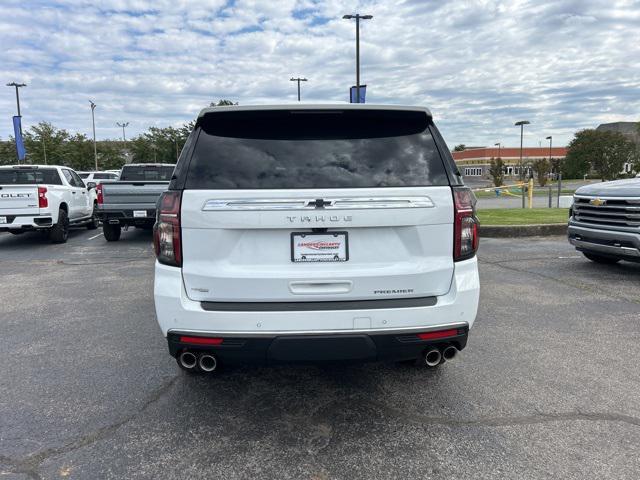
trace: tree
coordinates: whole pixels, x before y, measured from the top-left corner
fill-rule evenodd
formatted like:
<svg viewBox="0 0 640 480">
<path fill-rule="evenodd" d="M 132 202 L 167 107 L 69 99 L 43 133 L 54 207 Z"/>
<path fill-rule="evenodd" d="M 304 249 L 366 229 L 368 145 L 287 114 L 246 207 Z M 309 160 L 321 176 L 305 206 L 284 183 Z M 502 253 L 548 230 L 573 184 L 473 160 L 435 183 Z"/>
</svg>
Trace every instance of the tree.
<svg viewBox="0 0 640 480">
<path fill-rule="evenodd" d="M 175 163 L 180 152 L 188 136 L 193 129 L 194 123 L 191 122 L 178 128 L 170 127 L 161 128 L 155 127 L 150 127 L 148 131 L 132 139 L 128 144 L 134 162 L 161 163 Z"/>
<path fill-rule="evenodd" d="M 9 140 L 4 141 L 0 140 L 0 165 L 7 165 L 12 164 L 16 162 L 16 157 L 15 142 L 13 138 L 9 136 Z"/>
<path fill-rule="evenodd" d="M 466 145 L 464 144 L 459 144 L 454 147 L 454 151 L 464 151 L 466 147 Z"/>
<path fill-rule="evenodd" d="M 545 158 L 541 158 L 534 161 L 532 167 L 538 179 L 538 182 L 541 187 L 544 187 L 546 184 L 548 179 L 548 175 L 550 172 L 551 165 L 549 161 Z"/>
<path fill-rule="evenodd" d="M 598 173 L 602 180 L 615 179 L 621 171 L 625 162 L 633 161 L 635 146 L 619 132 L 601 131 L 588 129 L 577 132 L 569 145 L 567 155 L 563 164 L 563 175 L 567 178 L 578 178 L 589 172 L 590 169 Z"/>
<path fill-rule="evenodd" d="M 494 186 L 498 187 L 504 184 L 504 173 L 505 169 L 503 160 L 499 156 L 497 159 L 492 157 L 490 163 L 489 173 L 493 180 Z"/>
<path fill-rule="evenodd" d="M 225 99 L 220 99 L 217 103 L 213 102 L 210 103 L 210 107 L 225 106 L 229 106 L 238 105 L 238 102 L 234 103 L 233 101 Z"/>
<path fill-rule="evenodd" d="M 59 164 L 71 166 L 65 163 L 66 149 L 65 142 L 67 142 L 70 136 L 67 130 L 55 128 L 51 123 L 45 122 L 41 122 L 31 128 L 23 134 L 23 140 L 27 154 L 26 159 L 26 163 L 35 164 Z M 45 151 L 47 157 L 45 162 Z"/>
</svg>

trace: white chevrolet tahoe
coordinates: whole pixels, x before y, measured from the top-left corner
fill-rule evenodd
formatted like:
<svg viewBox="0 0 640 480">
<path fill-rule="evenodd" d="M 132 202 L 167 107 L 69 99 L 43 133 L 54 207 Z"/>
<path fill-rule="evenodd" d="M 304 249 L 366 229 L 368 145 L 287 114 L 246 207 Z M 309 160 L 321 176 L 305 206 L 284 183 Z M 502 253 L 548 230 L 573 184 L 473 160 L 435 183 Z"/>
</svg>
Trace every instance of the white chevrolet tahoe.
<svg viewBox="0 0 640 480">
<path fill-rule="evenodd" d="M 432 368 L 454 357 L 465 345 L 476 316 L 480 291 L 476 254 L 478 239 L 475 198 L 465 186 L 427 108 L 365 105 L 294 105 L 280 106 L 211 108 L 202 111 L 181 155 L 167 191 L 160 197 L 154 231 L 156 258 L 154 289 L 156 315 L 170 352 L 185 371 L 210 373 L 223 364 L 341 361 L 411 361 Z"/>
<path fill-rule="evenodd" d="M 75 171 L 67 167 L 55 166 L 19 165 L 0 167 L 0 232 L 8 232 L 14 234 L 20 234 L 28 231 L 37 230 L 47 234 L 53 243 L 63 243 L 67 241 L 70 226 L 85 226 L 90 229 L 98 228 L 99 222 L 96 209 L 96 198 L 95 185 L 91 184 L 87 187 Z"/>
</svg>

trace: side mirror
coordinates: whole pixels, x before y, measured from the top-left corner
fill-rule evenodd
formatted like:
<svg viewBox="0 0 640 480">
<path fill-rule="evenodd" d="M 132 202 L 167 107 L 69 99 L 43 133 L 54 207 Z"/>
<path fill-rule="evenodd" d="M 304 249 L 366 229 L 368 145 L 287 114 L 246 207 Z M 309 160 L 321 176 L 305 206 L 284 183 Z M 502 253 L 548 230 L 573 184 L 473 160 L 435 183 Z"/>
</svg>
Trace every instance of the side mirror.
<svg viewBox="0 0 640 480">
<path fill-rule="evenodd" d="M 87 182 L 87 190 L 95 189 L 96 187 L 96 183 L 94 182 Z"/>
</svg>

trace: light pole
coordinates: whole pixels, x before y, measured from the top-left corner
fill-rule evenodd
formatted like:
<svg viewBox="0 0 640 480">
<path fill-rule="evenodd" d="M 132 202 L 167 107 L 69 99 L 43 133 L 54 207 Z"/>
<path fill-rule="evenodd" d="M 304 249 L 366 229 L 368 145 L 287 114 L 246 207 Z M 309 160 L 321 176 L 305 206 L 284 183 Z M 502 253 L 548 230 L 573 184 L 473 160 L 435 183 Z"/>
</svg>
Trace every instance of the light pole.
<svg viewBox="0 0 640 480">
<path fill-rule="evenodd" d="M 309 81 L 305 78 L 300 78 L 302 77 L 293 78 L 293 77 L 289 80 L 292 81 L 296 81 L 297 83 L 297 91 L 298 101 L 301 101 L 301 91 L 300 82 L 304 82 Z"/>
<path fill-rule="evenodd" d="M 493 145 L 498 147 L 498 158 L 501 158 L 501 142 L 498 142 Z"/>
<path fill-rule="evenodd" d="M 547 136 L 546 139 L 549 140 L 549 161 L 551 164 L 552 146 L 552 136 Z"/>
<path fill-rule="evenodd" d="M 359 36 L 360 20 L 369 20 L 374 17 L 371 15 L 361 15 L 357 13 L 353 15 L 344 15 L 343 18 L 344 19 L 350 20 L 355 18 L 356 22 L 356 103 L 360 103 L 360 55 Z"/>
<path fill-rule="evenodd" d="M 524 126 L 531 123 L 528 121 L 525 120 L 521 121 L 515 122 L 515 126 L 520 126 L 521 133 L 520 136 L 520 180 L 523 181 L 525 177 L 524 176 L 523 153 L 523 130 Z M 524 183 L 522 186 L 522 208 L 526 208 L 525 207 Z"/>
<path fill-rule="evenodd" d="M 27 85 L 23 83 L 22 83 L 10 82 L 12 83 L 7 83 L 6 86 L 10 86 L 15 87 L 16 96 L 17 108 L 17 117 L 21 117 L 20 103 L 19 96 L 19 88 L 26 87 Z M 22 135 L 22 126 L 20 121 L 20 132 Z"/>
<path fill-rule="evenodd" d="M 123 142 L 126 142 L 125 128 L 129 125 L 129 122 L 124 123 L 126 122 L 120 123 L 121 122 L 116 122 L 116 124 L 117 126 L 122 128 L 123 134 Z"/>
<path fill-rule="evenodd" d="M 93 134 L 94 154 L 95 171 L 99 170 L 98 169 L 97 150 L 96 139 L 95 122 L 95 118 L 94 111 L 97 105 L 91 100 L 89 100 L 91 109 L 92 117 Z"/>
</svg>

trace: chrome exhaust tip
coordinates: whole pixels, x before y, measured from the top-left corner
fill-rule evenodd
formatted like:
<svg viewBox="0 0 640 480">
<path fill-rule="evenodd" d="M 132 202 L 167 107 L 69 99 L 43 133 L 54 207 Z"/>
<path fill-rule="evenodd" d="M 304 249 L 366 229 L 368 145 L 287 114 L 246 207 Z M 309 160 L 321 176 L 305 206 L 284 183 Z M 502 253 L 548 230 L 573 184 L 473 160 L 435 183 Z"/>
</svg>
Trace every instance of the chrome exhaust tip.
<svg viewBox="0 0 640 480">
<path fill-rule="evenodd" d="M 208 354 L 202 354 L 199 358 L 198 363 L 199 367 L 202 371 L 207 373 L 215 371 L 217 367 L 217 361 L 214 355 Z"/>
<path fill-rule="evenodd" d="M 457 356 L 458 350 L 453 346 L 447 346 L 449 347 L 445 348 L 442 354 L 443 358 L 448 361 L 451 360 Z"/>
<path fill-rule="evenodd" d="M 180 354 L 179 358 L 179 362 L 182 367 L 188 370 L 195 368 L 197 364 L 197 359 L 193 352 L 185 351 Z"/>
<path fill-rule="evenodd" d="M 432 349 L 425 354 L 424 358 L 424 362 L 427 367 L 434 367 L 438 365 L 441 361 L 442 360 L 442 356 L 439 350 L 435 349 Z"/>
</svg>

